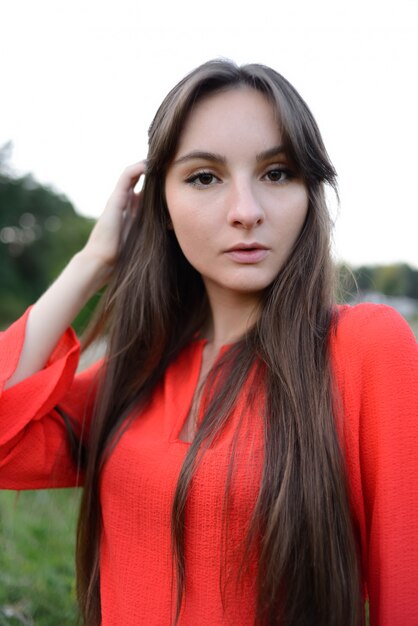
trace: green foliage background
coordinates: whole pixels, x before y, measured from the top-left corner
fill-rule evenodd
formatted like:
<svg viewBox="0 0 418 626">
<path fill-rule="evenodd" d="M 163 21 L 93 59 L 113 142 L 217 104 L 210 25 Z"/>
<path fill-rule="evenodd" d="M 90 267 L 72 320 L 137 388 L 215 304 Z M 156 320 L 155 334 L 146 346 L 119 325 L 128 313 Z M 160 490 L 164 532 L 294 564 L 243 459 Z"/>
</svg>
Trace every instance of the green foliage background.
<svg viewBox="0 0 418 626">
<path fill-rule="evenodd" d="M 75 568 L 74 564 L 75 534 L 79 497 L 77 489 L 15 493 L 4 491 L 0 492 L 0 626 L 75 626 L 78 618 L 75 596 Z M 0 149 L 0 327 L 6 327 L 40 296 L 57 276 L 71 257 L 85 244 L 94 221 L 78 215 L 70 201 L 63 195 L 35 181 L 31 176 L 17 177 L 10 170 L 7 162 L 10 155 L 10 145 Z M 87 324 L 92 308 L 91 303 L 77 317 L 74 326 L 79 333 Z"/>
<path fill-rule="evenodd" d="M 376 292 L 391 297 L 403 297 L 418 300 L 418 270 L 411 267 L 405 263 L 399 263 L 383 266 L 379 265 L 369 266 L 363 266 L 353 269 L 346 265 L 341 265 L 338 267 L 339 275 L 339 280 L 340 296 L 349 300 L 359 292 Z"/>
<path fill-rule="evenodd" d="M 93 220 L 78 215 L 70 201 L 63 195 L 38 183 L 29 175 L 22 177 L 15 177 L 8 172 L 7 163 L 8 150 L 4 147 L 0 152 L 0 326 L 5 326 L 15 319 L 32 303 L 40 296 L 57 276 L 71 257 L 84 246 L 93 225 Z M 76 322 L 80 326 L 85 314 Z"/>
</svg>

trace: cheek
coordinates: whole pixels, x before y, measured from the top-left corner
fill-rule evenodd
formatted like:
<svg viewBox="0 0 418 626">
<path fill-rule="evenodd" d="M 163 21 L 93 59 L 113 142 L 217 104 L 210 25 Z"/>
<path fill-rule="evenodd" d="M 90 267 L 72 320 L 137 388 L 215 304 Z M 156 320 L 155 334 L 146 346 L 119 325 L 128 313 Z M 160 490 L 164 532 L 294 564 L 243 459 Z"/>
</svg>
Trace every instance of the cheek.
<svg viewBox="0 0 418 626">
<path fill-rule="evenodd" d="M 198 246 L 208 242 L 211 237 L 211 230 L 213 226 L 210 216 L 210 212 L 203 210 L 202 206 L 197 205 L 195 197 L 191 198 L 185 193 L 176 193 L 176 191 L 167 186 L 166 193 L 166 203 L 168 212 L 172 227 L 179 244 L 186 256 L 188 251 L 194 252 Z"/>
<path fill-rule="evenodd" d="M 209 203 L 204 201 L 205 196 L 201 197 L 196 192 L 192 193 L 180 182 L 168 173 L 165 186 L 165 195 L 166 205 L 172 228 L 180 248 L 188 261 L 196 270 L 202 273 L 207 265 L 209 259 L 214 252 L 214 242 L 219 231 L 214 219 L 215 214 L 213 202 Z"/>
<path fill-rule="evenodd" d="M 188 261 L 193 265 L 199 264 L 199 259 L 205 258 L 211 238 L 208 230 L 199 224 L 190 216 L 184 219 L 179 219 L 178 215 L 172 217 L 173 225 L 173 229 L 179 245 Z"/>
<path fill-rule="evenodd" d="M 309 202 L 308 196 L 308 192 L 304 185 L 301 185 L 298 191 L 296 202 L 298 209 L 295 213 L 297 213 L 298 217 L 298 223 L 302 226 L 306 218 L 308 212 Z"/>
<path fill-rule="evenodd" d="M 294 191 L 283 205 L 286 209 L 284 213 L 281 216 L 283 233 L 286 233 L 289 243 L 293 244 L 298 237 L 304 225 L 307 216 L 309 203 L 306 190 L 303 188 Z"/>
<path fill-rule="evenodd" d="M 207 229 L 202 227 L 194 214 L 194 212 L 190 207 L 184 206 L 184 202 L 176 203 L 173 197 L 167 199 L 168 212 L 171 223 L 171 228 L 183 253 L 189 262 L 195 267 L 199 257 L 203 255 L 209 238 Z"/>
<path fill-rule="evenodd" d="M 293 226 L 295 234 L 295 238 L 296 240 L 302 230 L 306 220 L 308 212 L 308 201 L 306 198 L 306 203 L 299 207 L 299 210 L 295 212 Z"/>
</svg>

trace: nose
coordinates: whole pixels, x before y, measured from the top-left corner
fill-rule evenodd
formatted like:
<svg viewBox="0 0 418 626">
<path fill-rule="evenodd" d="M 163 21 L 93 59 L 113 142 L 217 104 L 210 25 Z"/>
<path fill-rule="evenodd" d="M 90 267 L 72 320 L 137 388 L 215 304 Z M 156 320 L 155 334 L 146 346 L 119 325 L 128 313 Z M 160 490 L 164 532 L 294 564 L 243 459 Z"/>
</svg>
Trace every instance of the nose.
<svg viewBox="0 0 418 626">
<path fill-rule="evenodd" d="M 241 182 L 235 185 L 231 189 L 230 197 L 228 199 L 229 206 L 228 217 L 228 221 L 231 225 L 248 230 L 262 224 L 264 220 L 264 212 L 260 201 L 257 197 L 253 186 L 248 182 Z"/>
</svg>

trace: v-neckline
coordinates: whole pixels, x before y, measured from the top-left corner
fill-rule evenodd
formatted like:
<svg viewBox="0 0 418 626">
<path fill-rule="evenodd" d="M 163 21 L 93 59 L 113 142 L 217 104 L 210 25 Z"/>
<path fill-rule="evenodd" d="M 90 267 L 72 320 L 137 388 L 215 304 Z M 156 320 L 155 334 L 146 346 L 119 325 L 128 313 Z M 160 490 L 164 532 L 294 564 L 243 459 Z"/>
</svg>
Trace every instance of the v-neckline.
<svg viewBox="0 0 418 626">
<path fill-rule="evenodd" d="M 185 446 L 190 446 L 194 440 L 188 441 L 179 438 L 190 413 L 200 376 L 203 358 L 203 352 L 208 340 L 199 338 L 194 340 L 190 345 L 192 349 L 191 358 L 191 368 L 189 382 L 187 389 L 187 396 L 182 404 L 182 408 L 175 420 L 170 443 L 181 444 Z"/>
<path fill-rule="evenodd" d="M 191 412 L 198 387 L 202 370 L 204 350 L 209 340 L 205 338 L 197 338 L 190 344 L 194 349 L 192 353 L 192 358 L 190 378 L 190 384 L 188 388 L 187 398 L 182 406 L 182 410 L 175 422 L 172 432 L 173 436 L 169 442 L 187 446 L 191 446 L 199 426 L 199 422 L 201 417 L 201 396 L 198 401 L 196 421 L 197 428 L 192 440 L 185 440 L 180 438 L 182 432 L 189 418 Z M 223 355 L 226 350 L 230 348 L 232 344 L 223 344 L 220 348 L 213 364 Z"/>
</svg>

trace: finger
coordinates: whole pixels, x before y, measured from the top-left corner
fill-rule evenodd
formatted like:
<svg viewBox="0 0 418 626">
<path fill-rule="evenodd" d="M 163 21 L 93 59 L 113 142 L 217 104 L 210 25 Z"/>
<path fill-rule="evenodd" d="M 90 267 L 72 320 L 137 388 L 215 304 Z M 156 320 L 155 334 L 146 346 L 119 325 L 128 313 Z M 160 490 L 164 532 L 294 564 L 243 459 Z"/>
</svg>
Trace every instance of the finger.
<svg viewBox="0 0 418 626">
<path fill-rule="evenodd" d="M 131 212 L 130 207 L 135 195 L 136 195 L 134 189 L 140 178 L 146 172 L 146 161 L 142 161 L 127 167 L 120 176 L 120 177 L 111 195 L 105 208 L 112 212 L 116 209 Z M 135 200 L 134 204 L 136 207 L 137 203 Z"/>
<path fill-rule="evenodd" d="M 126 190 L 130 188 L 135 186 L 139 179 L 146 171 L 146 162 L 147 161 L 143 160 L 129 166 L 125 169 L 120 177 L 119 182 L 122 188 Z"/>
<path fill-rule="evenodd" d="M 143 195 L 141 191 L 140 193 L 134 193 L 131 200 L 131 213 L 134 218 L 137 215 L 140 210 Z"/>
</svg>

